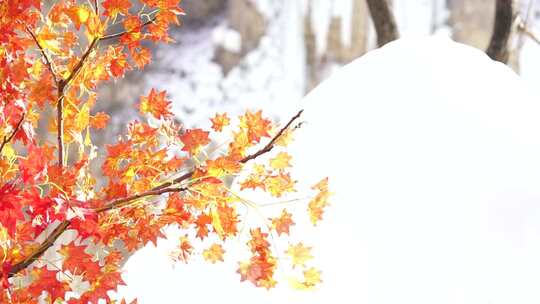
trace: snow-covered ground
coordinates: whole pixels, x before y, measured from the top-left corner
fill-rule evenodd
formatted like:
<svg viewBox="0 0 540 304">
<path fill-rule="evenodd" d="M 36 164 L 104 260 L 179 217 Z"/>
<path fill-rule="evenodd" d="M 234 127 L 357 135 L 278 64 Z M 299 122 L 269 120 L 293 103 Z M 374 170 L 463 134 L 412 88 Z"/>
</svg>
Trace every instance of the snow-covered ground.
<svg viewBox="0 0 540 304">
<path fill-rule="evenodd" d="M 539 303 L 540 297 L 536 292 L 540 283 L 540 267 L 536 259 L 540 252 L 539 165 L 539 111 L 540 47 L 527 37 L 521 56 L 521 80 L 506 67 L 488 60 L 483 53 L 439 38 L 418 38 L 394 43 L 351 64 L 305 99 L 307 125 L 299 131 L 293 151 L 298 180 L 310 183 L 322 176 L 329 176 L 336 193 L 326 219 L 319 229 L 306 228 L 300 234 L 315 247 L 316 263 L 323 271 L 323 286 L 314 293 L 292 291 L 285 282 L 275 290 L 268 292 L 240 282 L 236 272 L 238 248 L 244 245 L 243 239 L 227 247 L 227 263 L 210 265 L 196 258 L 189 264 L 172 264 L 169 256 L 176 243 L 160 240 L 158 248 L 148 245 L 127 262 L 125 279 L 129 287 L 119 289 L 123 295 L 139 295 L 139 303 L 209 303 L 213 301 L 244 303 L 445 303 Z M 296 108 L 305 88 L 305 65 L 302 36 L 301 1 L 277 1 L 264 11 L 274 17 L 258 48 L 250 53 L 226 77 L 212 60 L 217 28 L 225 28 L 221 17 L 194 32 L 180 32 L 173 52 L 165 46 L 154 55 L 160 61 L 147 86 L 167 90 L 175 104 L 174 111 L 187 126 L 206 125 L 215 112 L 229 112 L 231 117 L 249 108 L 260 109 L 278 119 L 287 119 Z M 448 12 L 441 10 L 443 1 L 400 1 L 395 1 L 397 20 L 404 37 L 428 35 L 437 25 L 439 37 L 451 34 L 443 24 Z M 348 12 L 346 3 L 328 12 L 317 6 L 319 42 L 324 44 L 325 19 L 334 14 Z M 171 230 L 170 239 L 177 239 L 178 231 Z M 439 7 L 438 14 L 432 14 L 433 5 Z M 305 212 L 302 205 L 296 213 Z"/>
<path fill-rule="evenodd" d="M 301 187 L 312 184 L 323 176 L 329 176 L 331 189 L 335 194 L 324 221 L 318 229 L 311 229 L 300 217 L 296 227 L 305 242 L 315 246 L 316 264 L 323 269 L 323 284 L 314 292 L 294 292 L 286 283 L 271 291 L 259 290 L 239 281 L 234 247 L 243 244 L 231 244 L 227 262 L 219 265 L 208 265 L 197 259 L 187 265 L 181 264 L 171 268 L 167 255 L 171 245 L 163 241 L 159 247 L 147 246 L 127 262 L 125 280 L 129 287 L 119 289 L 123 294 L 139 296 L 141 303 L 208 303 L 216 301 L 227 303 L 366 303 L 538 303 L 540 280 L 540 170 L 540 103 L 537 95 L 508 67 L 490 60 L 483 52 L 440 37 L 399 40 L 370 53 L 342 69 L 307 96 L 301 105 L 306 109 L 304 118 L 307 122 L 298 132 L 290 150 Z M 298 204 L 291 206 L 296 213 L 306 212 L 303 205 Z"/>
</svg>

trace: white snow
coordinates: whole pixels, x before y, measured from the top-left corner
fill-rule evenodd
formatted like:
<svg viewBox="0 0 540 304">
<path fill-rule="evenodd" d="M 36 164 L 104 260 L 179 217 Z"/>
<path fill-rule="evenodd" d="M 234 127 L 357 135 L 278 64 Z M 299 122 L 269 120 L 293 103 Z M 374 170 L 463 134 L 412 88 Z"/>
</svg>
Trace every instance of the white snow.
<svg viewBox="0 0 540 304">
<path fill-rule="evenodd" d="M 232 28 L 226 27 L 218 27 L 213 30 L 212 36 L 214 45 L 221 46 L 226 50 L 235 53 L 240 53 L 242 46 L 242 38 L 240 34 Z"/>
<path fill-rule="evenodd" d="M 125 280 L 131 288 L 121 289 L 121 293 L 140 296 L 140 303 L 278 303 L 283 304 L 364 303 L 368 304 L 423 303 L 458 303 L 527 304 L 540 302 L 540 158 L 540 101 L 508 67 L 490 60 L 480 51 L 440 37 L 398 40 L 368 54 L 343 68 L 309 94 L 302 103 L 305 123 L 298 131 L 290 148 L 297 178 L 303 188 L 329 175 L 331 190 L 335 193 L 322 225 L 313 231 L 302 217 L 298 219 L 297 232 L 306 242 L 315 245 L 316 265 L 323 270 L 323 285 L 315 292 L 295 292 L 284 284 L 269 292 L 241 283 L 235 271 L 238 257 L 235 250 L 244 240 L 231 244 L 227 263 L 215 266 L 197 262 L 170 269 L 165 260 L 165 250 L 149 246 L 128 261 Z M 305 212 L 305 205 L 293 204 L 296 213 Z"/>
<path fill-rule="evenodd" d="M 216 42 L 233 50 L 242 45 L 235 32 L 231 32 L 219 17 L 205 26 L 175 33 L 175 39 L 180 42 L 172 48 L 170 45 L 159 48 L 156 53 L 156 65 L 147 78 L 146 87 L 166 90 L 173 103 L 173 111 L 187 128 L 208 124 L 209 118 L 214 116 L 216 112 L 228 112 L 230 117 L 242 114 L 247 109 L 263 109 L 263 113 L 275 119 L 282 118 L 281 113 L 292 103 L 300 99 L 304 93 L 305 62 L 303 52 L 300 11 L 300 5 L 295 1 L 280 1 L 272 4 L 272 9 L 264 13 L 272 13 L 271 21 L 268 26 L 266 34 L 262 37 L 258 47 L 247 54 L 228 74 L 224 75 L 219 65 L 213 61 Z"/>
</svg>

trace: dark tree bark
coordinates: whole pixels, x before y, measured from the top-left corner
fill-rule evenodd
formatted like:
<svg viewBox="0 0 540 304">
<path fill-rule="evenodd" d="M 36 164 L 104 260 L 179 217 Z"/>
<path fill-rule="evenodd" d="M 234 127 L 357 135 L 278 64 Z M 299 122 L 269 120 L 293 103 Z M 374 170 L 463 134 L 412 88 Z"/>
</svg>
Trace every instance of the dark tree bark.
<svg viewBox="0 0 540 304">
<path fill-rule="evenodd" d="M 394 16 L 390 8 L 387 0 L 366 0 L 375 28 L 377 35 L 377 42 L 379 47 L 380 47 L 391 41 L 398 39 L 399 37 L 398 31 Z"/>
<path fill-rule="evenodd" d="M 495 19 L 490 43 L 486 51 L 487 55 L 494 60 L 499 61 L 506 64 L 508 62 L 509 54 L 508 46 L 512 28 L 514 11 L 513 0 L 496 0 Z"/>
</svg>

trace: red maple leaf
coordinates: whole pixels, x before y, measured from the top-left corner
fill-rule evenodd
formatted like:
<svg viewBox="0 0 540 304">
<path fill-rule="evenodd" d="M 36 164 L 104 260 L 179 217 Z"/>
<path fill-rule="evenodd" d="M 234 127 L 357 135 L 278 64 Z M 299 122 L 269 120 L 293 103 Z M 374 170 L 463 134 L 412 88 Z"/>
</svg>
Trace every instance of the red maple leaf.
<svg viewBox="0 0 540 304">
<path fill-rule="evenodd" d="M 158 93 L 155 89 L 152 88 L 148 96 L 142 96 L 139 105 L 139 110 L 142 115 L 148 113 L 155 117 L 156 119 L 167 118 L 171 117 L 173 115 L 170 110 L 171 106 L 171 102 L 168 100 L 166 100 L 166 91 L 162 91 Z"/>
<path fill-rule="evenodd" d="M 0 189 L 0 222 L 1 226 L 5 227 L 9 235 L 13 237 L 16 233 L 16 229 L 17 221 L 24 220 L 24 215 L 20 204 L 21 198 L 18 191 L 13 184 L 7 184 L 3 185 Z"/>
<path fill-rule="evenodd" d="M 30 285 L 28 288 L 28 292 L 35 298 L 39 297 L 43 290 L 47 292 L 52 302 L 59 298 L 64 299 L 65 294 L 69 289 L 66 283 L 62 282 L 57 279 L 57 274 L 60 272 L 56 270 L 49 270 L 45 267 L 35 269 L 31 272 L 36 278 Z"/>
<path fill-rule="evenodd" d="M 22 173 L 22 178 L 24 183 L 33 182 L 37 181 L 44 176 L 47 172 L 47 165 L 50 159 L 52 159 L 53 149 L 50 147 L 45 146 L 43 147 L 39 147 L 31 143 L 28 147 L 28 152 L 27 157 L 20 160 L 19 167 Z"/>
</svg>

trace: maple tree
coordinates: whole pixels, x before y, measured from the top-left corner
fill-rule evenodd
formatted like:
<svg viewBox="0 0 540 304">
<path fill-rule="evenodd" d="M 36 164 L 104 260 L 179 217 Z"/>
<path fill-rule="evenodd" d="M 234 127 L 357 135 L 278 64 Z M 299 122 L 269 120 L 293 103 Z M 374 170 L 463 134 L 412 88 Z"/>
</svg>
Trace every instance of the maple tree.
<svg viewBox="0 0 540 304">
<path fill-rule="evenodd" d="M 92 144 L 92 134 L 107 126 L 109 116 L 103 112 L 94 113 L 93 107 L 99 101 L 95 88 L 101 82 L 121 77 L 129 70 L 143 67 L 151 61 L 151 52 L 141 42 L 171 42 L 167 28 L 178 23 L 183 11 L 178 0 L 142 0 L 136 3 L 129 0 L 82 1 L 70 0 L 55 1 L 50 9 L 45 9 L 40 0 L 7 0 L 0 3 L 0 189 L 0 281 L 0 303 L 21 303 L 98 303 L 100 298 L 114 304 L 109 293 L 122 284 L 121 267 L 126 252 L 132 252 L 164 235 L 163 228 L 174 224 L 187 232 L 180 240 L 178 259 L 187 262 L 196 251 L 211 264 L 224 261 L 223 243 L 240 235 L 242 220 L 237 206 L 258 207 L 232 191 L 228 178 L 234 177 L 241 189 L 262 190 L 277 198 L 295 191 L 295 182 L 289 171 L 291 158 L 283 149 L 264 163 L 256 161 L 276 147 L 285 147 L 299 124 L 301 111 L 281 127 L 262 116 L 262 111 L 247 111 L 234 127 L 226 113 L 211 118 L 212 130 L 186 129 L 174 121 L 166 92 L 152 89 L 147 96 L 142 96 L 138 105 L 141 115 L 148 117 L 149 122 L 135 120 L 128 124 L 126 134 L 106 147 L 106 157 L 101 167 L 106 183 L 99 188 L 90 167 L 97 162 L 97 147 Z M 271 248 L 270 235 L 288 236 L 295 221 L 285 207 L 279 215 L 249 230 L 250 240 L 246 245 L 252 256 L 249 260 L 239 262 L 240 281 L 248 281 L 259 287 L 272 288 L 276 283 L 274 276 L 281 253 Z M 300 243 L 286 251 L 292 257 L 293 266 L 303 269 L 304 279 L 295 281 L 295 287 L 309 289 L 321 282 L 319 271 L 305 263 L 312 257 L 307 247 Z M 325 179 L 313 187 L 317 192 L 307 206 L 314 225 L 320 220 L 330 194 Z M 231 139 L 212 157 L 207 153 L 213 133 L 231 132 Z M 48 123 L 50 132 L 56 134 L 56 143 L 36 137 L 35 130 L 43 119 Z M 218 241 L 204 248 L 196 248 L 188 231 L 193 231 L 198 240 L 213 237 Z M 62 246 L 56 241 L 69 230 L 77 236 Z M 60 258 L 56 261 L 46 260 L 45 253 L 52 250 Z M 51 118 L 44 114 L 47 108 L 55 109 L 55 116 Z M 85 288 L 76 287 L 76 282 L 86 282 Z"/>
</svg>

